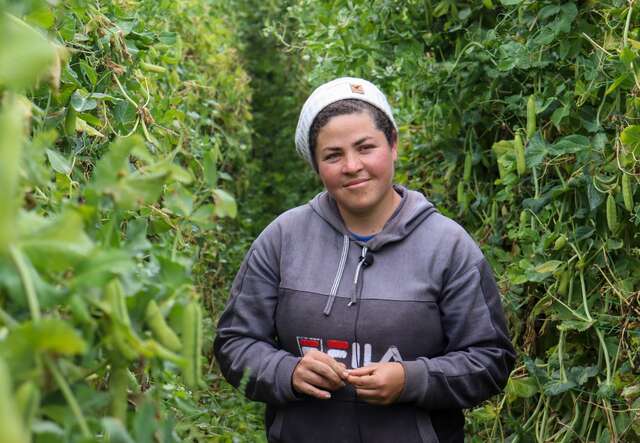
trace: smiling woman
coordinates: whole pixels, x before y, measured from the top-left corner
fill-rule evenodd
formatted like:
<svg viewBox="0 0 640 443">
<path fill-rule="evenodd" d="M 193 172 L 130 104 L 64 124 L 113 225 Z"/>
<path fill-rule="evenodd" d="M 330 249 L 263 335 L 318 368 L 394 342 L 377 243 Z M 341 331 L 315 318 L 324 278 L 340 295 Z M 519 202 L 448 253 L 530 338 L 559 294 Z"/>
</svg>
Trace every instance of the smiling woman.
<svg viewBox="0 0 640 443">
<path fill-rule="evenodd" d="M 364 79 L 340 78 L 318 87 L 303 105 L 296 133 L 296 148 L 318 174 L 326 189 L 309 203 L 283 213 L 263 231 L 250 248 L 233 285 L 231 296 L 219 323 L 214 347 L 222 372 L 236 387 L 247 372 L 246 396 L 267 403 L 266 426 L 270 442 L 463 442 L 463 411 L 499 392 L 505 385 L 516 358 L 505 325 L 500 298 L 491 269 L 476 244 L 461 226 L 440 214 L 422 194 L 392 183 L 398 146 L 397 128 L 387 99 L 377 87 Z"/>
</svg>

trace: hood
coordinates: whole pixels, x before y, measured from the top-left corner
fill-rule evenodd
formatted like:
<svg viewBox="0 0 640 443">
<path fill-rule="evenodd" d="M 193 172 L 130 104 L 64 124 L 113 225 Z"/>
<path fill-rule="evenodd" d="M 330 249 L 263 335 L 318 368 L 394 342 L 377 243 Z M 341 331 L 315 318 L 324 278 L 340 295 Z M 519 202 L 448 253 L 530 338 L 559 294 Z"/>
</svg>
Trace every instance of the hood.
<svg viewBox="0 0 640 443">
<path fill-rule="evenodd" d="M 394 189 L 401 195 L 401 201 L 398 207 L 384 226 L 366 245 L 369 251 L 376 251 L 386 244 L 402 240 L 408 235 L 427 218 L 436 211 L 434 205 L 425 198 L 420 192 L 412 191 L 400 185 L 394 185 Z M 349 232 L 345 225 L 338 209 L 336 201 L 328 192 L 324 191 L 315 196 L 309 203 L 313 210 L 332 227 L 341 234 L 348 236 Z"/>
</svg>

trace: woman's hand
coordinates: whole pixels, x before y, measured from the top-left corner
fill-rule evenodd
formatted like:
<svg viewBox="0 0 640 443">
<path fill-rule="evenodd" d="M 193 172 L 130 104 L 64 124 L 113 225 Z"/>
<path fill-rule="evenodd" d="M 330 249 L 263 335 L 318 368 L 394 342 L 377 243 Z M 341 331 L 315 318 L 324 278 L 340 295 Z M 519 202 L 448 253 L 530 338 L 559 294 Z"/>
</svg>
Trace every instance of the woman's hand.
<svg viewBox="0 0 640 443">
<path fill-rule="evenodd" d="M 383 405 L 387 405 L 396 401 L 400 395 L 404 387 L 405 381 L 405 374 L 403 366 L 400 363 L 394 362 L 388 363 L 374 363 L 365 367 L 349 370 L 347 381 L 355 387 L 358 397 L 369 403 Z"/>
<path fill-rule="evenodd" d="M 316 350 L 312 350 L 306 353 L 295 368 L 292 377 L 292 384 L 295 391 L 321 399 L 327 399 L 331 397 L 330 391 L 334 391 L 345 386 L 344 380 L 347 376 L 346 367 L 343 363 L 339 363 L 333 358 L 327 354 Z"/>
</svg>

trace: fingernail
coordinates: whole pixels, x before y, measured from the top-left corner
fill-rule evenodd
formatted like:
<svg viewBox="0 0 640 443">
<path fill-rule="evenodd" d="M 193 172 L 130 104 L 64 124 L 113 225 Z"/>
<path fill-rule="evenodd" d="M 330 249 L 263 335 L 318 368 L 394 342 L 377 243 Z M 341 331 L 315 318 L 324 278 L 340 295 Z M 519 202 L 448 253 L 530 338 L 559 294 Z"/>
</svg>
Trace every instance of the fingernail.
<svg viewBox="0 0 640 443">
<path fill-rule="evenodd" d="M 349 372 L 345 371 L 342 373 L 342 376 L 346 378 L 347 377 L 349 376 Z"/>
<path fill-rule="evenodd" d="M 331 398 L 331 394 L 327 392 L 324 394 L 325 399 L 326 398 L 327 399 Z"/>
</svg>

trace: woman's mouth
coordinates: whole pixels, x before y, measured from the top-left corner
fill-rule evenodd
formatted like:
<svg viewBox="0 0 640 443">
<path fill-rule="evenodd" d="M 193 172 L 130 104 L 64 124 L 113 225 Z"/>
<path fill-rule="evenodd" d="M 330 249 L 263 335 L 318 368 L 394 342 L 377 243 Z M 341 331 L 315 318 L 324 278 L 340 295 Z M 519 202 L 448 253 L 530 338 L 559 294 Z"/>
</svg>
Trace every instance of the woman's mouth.
<svg viewBox="0 0 640 443">
<path fill-rule="evenodd" d="M 370 180 L 368 178 L 364 178 L 362 179 L 357 179 L 346 182 L 344 185 L 345 188 L 354 189 L 362 186 Z"/>
</svg>

